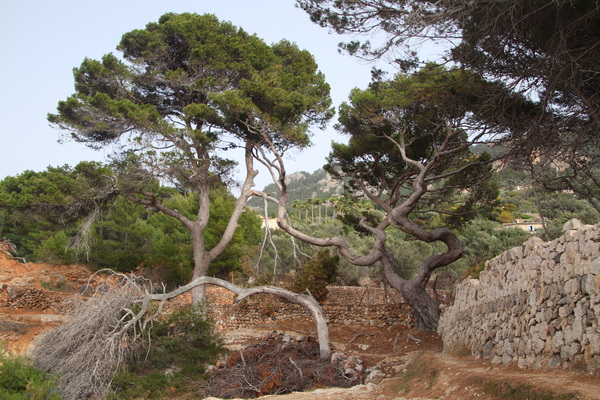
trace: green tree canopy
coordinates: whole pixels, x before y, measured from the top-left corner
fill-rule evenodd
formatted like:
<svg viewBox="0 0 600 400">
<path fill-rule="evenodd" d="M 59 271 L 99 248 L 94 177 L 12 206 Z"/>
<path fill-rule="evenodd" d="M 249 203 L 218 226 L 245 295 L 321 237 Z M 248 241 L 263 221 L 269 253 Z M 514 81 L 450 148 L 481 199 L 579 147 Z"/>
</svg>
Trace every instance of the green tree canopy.
<svg viewBox="0 0 600 400">
<path fill-rule="evenodd" d="M 253 158 L 264 158 L 265 152 L 276 150 L 282 153 L 291 148 L 307 146 L 310 142 L 309 128 L 314 125 L 321 126 L 331 116 L 329 88 L 311 55 L 286 40 L 270 46 L 257 37 L 211 15 L 186 14 L 165 14 L 157 22 L 125 34 L 118 47 L 123 57 L 108 54 L 100 60 L 86 59 L 74 72 L 76 93 L 58 104 L 58 113 L 49 115 L 50 123 L 70 132 L 74 139 L 96 148 L 118 143 L 124 151 L 117 157 L 119 164 L 116 190 L 132 201 L 154 208 L 182 222 L 190 232 L 194 256 L 194 277 L 205 275 L 210 265 L 221 253 L 234 236 L 237 223 L 251 194 L 254 176 Z M 225 229 L 214 246 L 208 247 L 204 237 L 209 218 L 210 191 L 224 182 L 229 183 L 235 162 L 226 156 L 229 150 L 243 149 L 245 164 L 245 179 Z M 192 217 L 166 204 L 153 183 L 157 178 L 195 196 L 198 206 L 197 213 Z M 203 293 L 195 290 L 194 299 L 199 299 Z"/>
<path fill-rule="evenodd" d="M 328 160 L 327 170 L 349 181 L 355 195 L 363 197 L 374 203 L 379 212 L 373 214 L 369 208 L 362 210 L 356 204 L 346 214 L 353 214 L 358 227 L 373 238 L 371 248 L 361 253 L 354 252 L 345 239 L 338 237 L 317 238 L 303 233 L 291 226 L 286 216 L 287 185 L 283 174 L 278 177 L 282 193 L 279 203 L 278 221 L 282 229 L 300 239 L 317 246 L 336 246 L 342 257 L 356 265 L 369 266 L 381 261 L 387 281 L 404 296 L 413 309 L 421 327 L 435 332 L 439 315 L 439 304 L 427 295 L 425 287 L 433 271 L 449 264 L 461 257 L 463 249 L 455 234 L 448 227 L 428 226 L 426 214 L 436 213 L 448 216 L 446 222 L 457 224 L 486 204 L 496 199 L 497 191 L 487 183 L 491 172 L 488 154 L 475 155 L 470 150 L 472 145 L 486 141 L 490 136 L 503 134 L 502 126 L 486 120 L 485 102 L 480 101 L 491 91 L 496 91 L 501 84 L 488 82 L 463 73 L 460 69 L 447 70 L 440 66 L 431 64 L 411 75 L 400 74 L 387 80 L 377 73 L 367 89 L 356 89 L 352 91 L 349 102 L 341 106 L 338 129 L 349 136 L 348 144 L 334 144 Z M 387 229 L 397 229 L 421 241 L 429 243 L 440 241 L 446 246 L 446 251 L 432 254 L 423 260 L 415 276 L 405 280 L 400 274 L 402 263 L 395 260 L 395 254 L 388 246 Z M 529 103 L 522 100 L 523 109 Z"/>
<path fill-rule="evenodd" d="M 459 0 L 446 1 L 420 0 L 364 0 L 348 1 L 326 0 L 297 0 L 298 4 L 309 13 L 313 21 L 342 33 L 352 32 L 369 35 L 366 39 L 342 44 L 343 48 L 352 54 L 369 58 L 392 56 L 400 68 L 414 68 L 418 63 L 416 48 L 424 44 L 443 43 L 446 47 L 444 59 L 456 63 L 470 73 L 505 82 L 505 88 L 488 97 L 496 120 L 511 129 L 511 134 L 504 137 L 503 141 L 509 151 L 504 154 L 525 163 L 542 186 L 550 190 L 571 190 L 587 199 L 599 211 L 600 182 L 593 176 L 598 169 L 600 142 L 600 8 L 595 0 L 531 0 L 481 1 Z M 513 94 L 523 94 L 538 103 L 537 111 L 515 125 L 514 111 L 507 100 Z"/>
<path fill-rule="evenodd" d="M 111 199 L 110 192 L 101 198 L 97 196 L 95 189 L 109 184 L 110 169 L 98 163 L 92 162 L 83 162 L 75 166 L 49 167 L 45 172 L 26 171 L 16 176 L 10 176 L 0 181 L 0 236 L 5 236 L 16 245 L 21 255 L 27 258 L 34 258 L 37 246 L 44 240 L 61 230 L 68 230 L 71 235 L 76 229 L 74 225 L 97 207 L 97 202 L 104 202 Z"/>
</svg>

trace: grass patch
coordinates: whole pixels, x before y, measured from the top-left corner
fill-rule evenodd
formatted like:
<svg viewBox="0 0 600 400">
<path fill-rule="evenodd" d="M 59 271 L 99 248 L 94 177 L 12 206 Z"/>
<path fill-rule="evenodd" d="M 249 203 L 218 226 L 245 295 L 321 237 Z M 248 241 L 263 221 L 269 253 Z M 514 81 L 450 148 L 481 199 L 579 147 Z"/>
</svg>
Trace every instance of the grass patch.
<svg viewBox="0 0 600 400">
<path fill-rule="evenodd" d="M 11 355 L 0 347 L 0 399 L 5 400 L 37 399 L 52 400 L 61 400 L 62 398 L 56 387 L 57 377 L 50 375 L 31 365 L 27 359 L 21 356 Z"/>
<path fill-rule="evenodd" d="M 433 385 L 438 377 L 440 372 L 435 368 L 432 368 L 428 362 L 423 360 L 420 354 L 416 358 L 409 363 L 398 381 L 391 385 L 390 389 L 397 393 L 405 394 L 409 393 L 413 386 L 418 382 L 421 387 L 423 387 L 423 381 L 425 389 L 429 389 L 433 387 Z"/>
</svg>

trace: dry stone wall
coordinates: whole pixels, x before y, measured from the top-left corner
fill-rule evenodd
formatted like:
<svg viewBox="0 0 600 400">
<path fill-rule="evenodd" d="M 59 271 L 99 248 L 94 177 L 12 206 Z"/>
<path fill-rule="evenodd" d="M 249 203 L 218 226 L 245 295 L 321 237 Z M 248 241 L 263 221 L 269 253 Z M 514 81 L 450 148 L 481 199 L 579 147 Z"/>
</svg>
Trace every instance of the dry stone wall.
<svg viewBox="0 0 600 400">
<path fill-rule="evenodd" d="M 487 262 L 478 280 L 472 279 L 465 280 L 457 287 L 455 303 L 444 311 L 439 324 L 439 331 L 443 338 L 445 351 L 467 347 L 473 355 L 499 363 L 517 362 L 520 367 L 531 368 L 586 365 L 589 370 L 600 370 L 600 225 L 583 225 L 577 220 L 571 220 L 564 225 L 562 237 L 545 243 L 541 238 L 532 237 L 520 247 L 514 248 Z"/>
<path fill-rule="evenodd" d="M 356 324 L 378 326 L 398 324 L 408 326 L 414 322 L 410 308 L 396 291 L 377 288 L 331 286 L 329 290 L 327 301 L 321 306 L 329 324 Z M 239 304 L 233 304 L 233 294 L 225 289 L 218 287 L 209 287 L 207 289 L 207 298 L 210 305 L 208 310 L 215 319 L 218 328 L 230 330 L 235 329 L 262 326 L 270 320 L 285 321 L 289 320 L 298 321 L 310 321 L 311 317 L 304 308 L 275 296 L 263 295 L 255 295 L 244 300 Z"/>
</svg>

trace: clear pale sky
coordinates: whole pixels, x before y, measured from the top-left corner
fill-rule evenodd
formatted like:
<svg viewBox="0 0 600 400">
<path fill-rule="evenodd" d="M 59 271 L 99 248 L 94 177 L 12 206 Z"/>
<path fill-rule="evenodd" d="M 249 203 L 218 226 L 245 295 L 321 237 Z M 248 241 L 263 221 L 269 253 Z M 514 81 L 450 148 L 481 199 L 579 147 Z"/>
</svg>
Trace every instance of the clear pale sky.
<svg viewBox="0 0 600 400">
<path fill-rule="evenodd" d="M 365 88 L 370 80 L 370 70 L 372 66 L 337 52 L 337 43 L 343 39 L 312 23 L 306 13 L 295 7 L 295 0 L 186 0 L 118 0 L 87 1 L 77 0 L 1 0 L 0 13 L 3 17 L 0 32 L 2 59 L 0 68 L 2 80 L 0 102 L 0 179 L 18 174 L 26 170 L 43 171 L 49 166 L 74 165 L 83 160 L 105 161 L 105 154 L 73 142 L 59 143 L 61 132 L 49 126 L 45 115 L 55 112 L 58 101 L 65 99 L 73 92 L 72 69 L 80 65 L 85 57 L 97 59 L 110 52 L 114 52 L 122 34 L 143 27 L 168 12 L 213 13 L 221 20 L 229 21 L 250 33 L 254 33 L 270 44 L 285 38 L 312 53 L 332 88 L 332 97 L 335 107 L 347 99 L 349 91 L 355 87 Z M 286 164 L 289 172 L 301 170 L 312 172 L 324 164 L 332 140 L 345 141 L 330 127 L 327 131 L 316 130 L 314 138 L 315 146 L 297 155 Z M 271 181 L 261 172 L 257 184 L 259 189 Z"/>
</svg>

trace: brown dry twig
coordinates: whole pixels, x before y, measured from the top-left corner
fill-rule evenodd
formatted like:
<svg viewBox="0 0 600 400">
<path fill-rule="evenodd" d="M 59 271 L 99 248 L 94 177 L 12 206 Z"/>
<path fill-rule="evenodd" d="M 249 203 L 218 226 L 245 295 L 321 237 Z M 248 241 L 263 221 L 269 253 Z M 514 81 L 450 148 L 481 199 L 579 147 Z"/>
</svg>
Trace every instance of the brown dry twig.
<svg viewBox="0 0 600 400">
<path fill-rule="evenodd" d="M 224 363 L 225 367 L 213 371 L 212 378 L 208 388 L 209 395 L 221 398 L 253 398 L 269 394 L 282 394 L 297 391 L 304 391 L 324 387 L 349 387 L 362 382 L 363 376 L 360 371 L 350 371 L 346 362 L 347 358 L 343 357 L 331 361 L 320 359 L 319 354 L 319 348 L 313 336 L 300 340 L 290 340 L 284 334 L 273 334 L 263 338 L 256 344 L 249 346 L 237 353 L 231 354 Z"/>
</svg>

